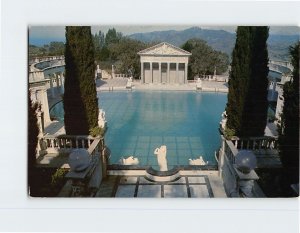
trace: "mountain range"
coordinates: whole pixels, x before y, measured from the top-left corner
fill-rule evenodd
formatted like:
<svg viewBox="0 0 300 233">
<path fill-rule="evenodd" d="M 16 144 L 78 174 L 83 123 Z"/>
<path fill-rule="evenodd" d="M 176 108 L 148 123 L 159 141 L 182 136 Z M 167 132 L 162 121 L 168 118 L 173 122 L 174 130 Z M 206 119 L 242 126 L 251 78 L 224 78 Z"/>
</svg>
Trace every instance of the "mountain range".
<svg viewBox="0 0 300 233">
<path fill-rule="evenodd" d="M 199 27 L 192 27 L 187 29 L 178 31 L 177 30 L 157 31 L 142 33 L 137 33 L 129 35 L 128 37 L 145 42 L 162 42 L 162 41 L 170 43 L 176 46 L 180 46 L 184 43 L 189 39 L 194 38 L 198 38 L 206 41 L 208 45 L 209 45 L 215 49 L 227 53 L 230 57 L 234 47 L 236 36 L 236 34 L 227 31 L 219 30 L 203 29 Z M 299 41 L 299 35 L 286 35 L 270 34 L 267 43 L 268 43 L 269 57 L 270 59 L 279 60 L 289 60 L 289 47 Z"/>
</svg>

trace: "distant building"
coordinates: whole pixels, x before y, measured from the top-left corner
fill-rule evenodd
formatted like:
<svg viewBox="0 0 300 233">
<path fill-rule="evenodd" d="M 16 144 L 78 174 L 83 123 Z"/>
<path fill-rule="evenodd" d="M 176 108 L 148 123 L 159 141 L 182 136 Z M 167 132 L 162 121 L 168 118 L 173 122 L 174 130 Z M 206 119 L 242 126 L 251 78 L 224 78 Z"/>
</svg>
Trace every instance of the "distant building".
<svg viewBox="0 0 300 233">
<path fill-rule="evenodd" d="M 188 73 L 188 64 L 189 56 L 191 56 L 191 53 L 165 42 L 156 45 L 138 52 L 138 55 L 140 55 L 141 67 L 141 77 L 142 83 L 161 83 L 178 84 L 182 84 L 187 83 Z"/>
</svg>

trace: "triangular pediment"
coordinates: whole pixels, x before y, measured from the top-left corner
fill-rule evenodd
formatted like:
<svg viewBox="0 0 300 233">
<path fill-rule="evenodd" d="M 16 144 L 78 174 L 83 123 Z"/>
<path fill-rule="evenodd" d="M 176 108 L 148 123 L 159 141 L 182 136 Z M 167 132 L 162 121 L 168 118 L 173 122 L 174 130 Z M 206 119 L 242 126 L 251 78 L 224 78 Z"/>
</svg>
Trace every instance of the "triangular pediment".
<svg viewBox="0 0 300 233">
<path fill-rule="evenodd" d="M 161 43 L 156 45 L 138 52 L 139 55 L 165 55 L 182 56 L 187 56 L 191 55 L 191 53 L 175 46 L 165 42 L 163 42 Z"/>
</svg>

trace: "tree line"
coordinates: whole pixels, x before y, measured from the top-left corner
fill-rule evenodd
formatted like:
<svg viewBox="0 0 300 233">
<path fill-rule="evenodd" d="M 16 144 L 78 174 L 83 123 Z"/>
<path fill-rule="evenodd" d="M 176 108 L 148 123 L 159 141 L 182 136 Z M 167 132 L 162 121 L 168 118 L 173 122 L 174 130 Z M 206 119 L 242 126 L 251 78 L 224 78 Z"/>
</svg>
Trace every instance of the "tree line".
<svg viewBox="0 0 300 233">
<path fill-rule="evenodd" d="M 160 42 L 155 42 L 147 43 L 124 36 L 121 32 L 117 32 L 115 28 L 111 28 L 105 33 L 100 31 L 92 35 L 92 39 L 94 48 L 94 54 L 96 63 L 103 69 L 110 71 L 113 64 L 117 73 L 121 73 L 130 74 L 137 79 L 140 77 L 140 58 L 137 53 L 146 48 L 152 46 Z M 227 54 L 216 50 L 209 46 L 206 41 L 195 38 L 189 40 L 182 45 L 181 48 L 192 53 L 189 63 L 189 79 L 194 79 L 195 76 L 213 75 L 215 70 L 217 74 L 221 74 L 228 70 L 229 58 Z M 50 44 L 46 44 L 41 47 L 33 45 L 29 45 L 29 57 L 41 56 L 64 55 L 65 50 L 65 46 L 64 42 L 50 42 Z"/>
<path fill-rule="evenodd" d="M 93 35 L 93 39 L 95 50 L 95 59 L 101 64 L 103 68 L 111 69 L 111 64 L 115 66 L 117 72 L 129 74 L 132 74 L 134 78 L 140 78 L 140 58 L 137 53 L 145 48 L 150 47 L 160 42 L 147 43 L 124 36 L 113 28 L 105 34 L 100 31 Z M 211 47 L 203 40 L 195 38 L 189 40 L 180 47 L 183 49 L 192 53 L 189 63 L 189 79 L 194 79 L 195 75 L 199 76 L 212 75 L 216 69 L 216 74 L 221 74 L 227 71 L 229 63 L 229 58 L 227 54 L 215 50 Z"/>
<path fill-rule="evenodd" d="M 64 42 L 60 42 L 54 41 L 40 47 L 35 45 L 31 45 L 30 43 L 28 50 L 29 50 L 29 58 L 36 57 L 49 56 L 64 55 L 65 50 L 65 46 Z"/>
</svg>

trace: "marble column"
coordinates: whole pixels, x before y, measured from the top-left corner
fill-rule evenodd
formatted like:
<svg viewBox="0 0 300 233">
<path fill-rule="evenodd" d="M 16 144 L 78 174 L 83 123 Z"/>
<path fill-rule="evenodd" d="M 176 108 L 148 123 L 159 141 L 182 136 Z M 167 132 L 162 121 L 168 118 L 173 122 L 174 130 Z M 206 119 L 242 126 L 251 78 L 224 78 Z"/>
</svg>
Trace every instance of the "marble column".
<svg viewBox="0 0 300 233">
<path fill-rule="evenodd" d="M 179 68 L 179 63 L 176 63 L 176 72 L 175 79 L 175 83 L 179 83 L 179 74 L 178 76 Z"/>
<path fill-rule="evenodd" d="M 188 80 L 187 82 L 188 78 L 188 63 L 185 63 L 185 72 L 184 83 L 188 83 Z"/>
<path fill-rule="evenodd" d="M 167 66 L 167 83 L 170 83 L 170 64 L 168 61 Z"/>
<path fill-rule="evenodd" d="M 41 104 L 42 111 L 44 112 L 44 124 L 45 126 L 49 124 L 50 122 L 51 124 L 51 120 L 50 117 L 48 101 L 47 92 L 46 88 L 40 90 Z"/>
<path fill-rule="evenodd" d="M 141 82 L 144 83 L 145 83 L 144 72 L 144 64 L 145 63 L 141 62 Z"/>
<path fill-rule="evenodd" d="M 159 77 L 160 83 L 162 83 L 162 79 L 161 70 L 161 62 L 158 63 L 159 67 Z"/>
<path fill-rule="evenodd" d="M 51 95 L 53 98 L 55 94 L 54 93 L 53 83 L 53 79 L 50 75 L 50 85 Z"/>
<path fill-rule="evenodd" d="M 42 121 L 42 112 L 39 110 L 37 110 L 36 114 L 38 122 L 39 130 L 39 135 L 37 136 L 42 137 L 44 133 L 44 125 Z"/>
<path fill-rule="evenodd" d="M 54 75 L 56 78 L 56 86 L 59 87 L 60 86 L 59 82 L 59 78 L 57 74 L 54 74 Z"/>
<path fill-rule="evenodd" d="M 151 79 L 151 83 L 153 83 L 153 75 L 152 62 L 150 62 L 150 69 Z"/>
<path fill-rule="evenodd" d="M 63 72 L 61 72 L 60 75 L 61 80 L 61 84 L 64 88 L 64 80 L 65 82 Z"/>
</svg>

